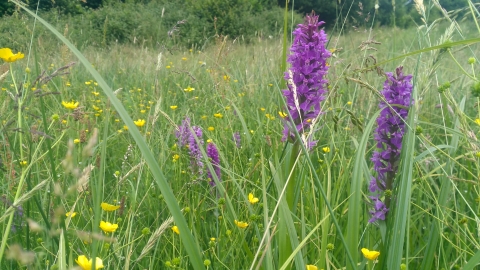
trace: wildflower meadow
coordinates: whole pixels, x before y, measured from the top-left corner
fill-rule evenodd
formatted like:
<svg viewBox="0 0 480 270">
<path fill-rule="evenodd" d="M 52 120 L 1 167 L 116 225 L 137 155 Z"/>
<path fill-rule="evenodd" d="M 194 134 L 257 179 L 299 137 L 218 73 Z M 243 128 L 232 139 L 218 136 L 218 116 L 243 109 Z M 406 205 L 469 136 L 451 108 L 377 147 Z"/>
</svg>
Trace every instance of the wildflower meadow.
<svg viewBox="0 0 480 270">
<path fill-rule="evenodd" d="M 444 10 L 439 1 L 416 0 L 412 2 L 422 23 L 410 28 L 374 27 L 375 16 L 383 10 L 376 4 L 365 24 L 352 30 L 339 26 L 331 30 L 314 11 L 296 23 L 288 5 L 276 36 L 259 35 L 250 40 L 220 35 L 212 36 L 208 45 L 193 43 L 188 46 L 131 44 L 83 45 L 70 38 L 68 25 L 62 29 L 16 0 L 11 1 L 22 15 L 30 36 L 0 46 L 0 190 L 0 269 L 267 269 L 370 269 L 480 269 L 480 96 L 479 64 L 480 4 L 467 0 L 459 18 L 457 10 Z M 167 36 L 181 35 L 185 21 L 177 21 Z M 442 17 L 432 21 L 428 14 L 436 9 Z"/>
</svg>

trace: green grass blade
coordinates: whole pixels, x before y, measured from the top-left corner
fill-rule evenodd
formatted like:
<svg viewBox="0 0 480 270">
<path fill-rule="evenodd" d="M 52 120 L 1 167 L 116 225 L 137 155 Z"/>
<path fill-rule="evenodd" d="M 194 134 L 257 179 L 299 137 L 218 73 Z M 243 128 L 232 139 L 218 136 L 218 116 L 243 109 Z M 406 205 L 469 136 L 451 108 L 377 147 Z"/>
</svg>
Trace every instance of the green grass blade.
<svg viewBox="0 0 480 270">
<path fill-rule="evenodd" d="M 180 237 L 182 239 L 183 245 L 190 258 L 191 264 L 194 269 L 205 269 L 198 246 L 190 231 L 176 199 L 164 175 L 151 151 L 133 121 L 120 101 L 115 95 L 101 75 L 93 68 L 91 64 L 76 47 L 61 34 L 50 24 L 41 18 L 17 1 L 11 1 L 23 9 L 41 23 L 68 47 L 73 54 L 75 55 L 97 82 L 104 92 L 128 128 L 130 133 L 135 141 L 151 171 L 151 172 L 163 195 L 168 208 L 174 218 L 176 224 L 181 232 Z"/>
<path fill-rule="evenodd" d="M 294 248 L 299 246 L 296 229 L 293 221 L 292 214 L 286 200 L 284 192 L 282 192 L 284 189 L 284 182 L 285 176 L 280 174 L 282 168 L 278 160 L 275 160 L 275 166 L 270 162 L 270 168 L 278 194 L 281 194 L 278 202 L 279 218 L 279 222 L 278 226 L 280 235 L 278 237 L 280 241 L 285 240 L 284 236 L 280 233 L 287 233 L 289 237 L 290 241 L 289 243 L 283 243 L 283 245 L 290 244 L 293 250 Z M 298 253 L 296 256 L 295 265 L 296 263 L 296 269 L 305 269 L 305 265 L 302 254 Z M 293 253 L 288 254 L 284 254 L 286 258 L 281 262 L 285 264 L 281 265 L 287 267 L 291 264 L 290 263 L 287 258 Z M 279 245 L 280 249 L 282 246 L 282 242 Z"/>
<path fill-rule="evenodd" d="M 402 148 L 402 162 L 398 185 L 397 202 L 391 216 L 388 217 L 393 220 L 393 226 L 389 228 L 387 243 L 384 247 L 389 249 L 386 260 L 387 265 L 386 269 L 399 269 L 402 260 L 405 240 L 407 219 L 409 218 L 410 202 L 413 177 L 412 178 L 413 166 L 413 158 L 415 151 L 415 123 L 417 104 L 410 107 L 406 131 Z M 416 88 L 414 86 L 412 96 L 414 100 L 418 100 Z"/>
<path fill-rule="evenodd" d="M 67 265 L 66 261 L 67 257 L 65 246 L 65 240 L 64 233 L 63 229 L 60 233 L 59 248 L 57 255 L 57 259 L 58 261 L 57 266 L 58 264 L 58 269 L 67 269 Z"/>
<path fill-rule="evenodd" d="M 365 160 L 365 150 L 372 130 L 377 118 L 380 113 L 379 109 L 373 116 L 365 128 L 356 152 L 355 161 L 352 176 L 350 191 L 350 196 L 348 204 L 349 206 L 346 239 L 347 245 L 346 247 L 352 255 L 353 261 L 357 262 L 359 253 L 358 247 L 359 241 L 359 231 L 360 217 L 364 212 L 362 209 L 363 204 L 362 199 L 362 194 L 363 176 Z M 347 269 L 357 269 L 352 265 L 347 263 Z"/>
<path fill-rule="evenodd" d="M 426 244 L 426 248 L 424 258 L 420 269 L 424 269 L 425 270 L 434 268 L 433 262 L 434 257 L 435 259 L 435 251 L 437 251 L 437 246 L 441 236 L 440 233 L 440 221 L 444 220 L 442 211 L 437 210 L 447 206 L 448 202 L 451 197 L 452 191 L 452 184 L 450 178 L 448 177 L 454 169 L 454 162 L 452 159 L 448 159 L 446 163 L 445 170 L 447 174 L 442 174 L 440 178 L 441 187 L 439 196 L 438 201 L 438 206 L 435 214 L 437 218 L 433 219 L 431 226 L 428 240 Z M 457 118 L 454 129 L 458 132 L 453 134 L 451 140 L 449 152 L 449 157 L 454 155 L 459 143 L 459 121 Z M 464 111 L 463 110 L 465 103 L 465 97 L 460 104 L 460 110 Z"/>
<path fill-rule="evenodd" d="M 472 256 L 468 262 L 464 265 L 462 269 L 464 270 L 468 270 L 477 269 L 476 266 L 480 264 L 480 250 L 476 252 L 474 256 Z"/>
</svg>

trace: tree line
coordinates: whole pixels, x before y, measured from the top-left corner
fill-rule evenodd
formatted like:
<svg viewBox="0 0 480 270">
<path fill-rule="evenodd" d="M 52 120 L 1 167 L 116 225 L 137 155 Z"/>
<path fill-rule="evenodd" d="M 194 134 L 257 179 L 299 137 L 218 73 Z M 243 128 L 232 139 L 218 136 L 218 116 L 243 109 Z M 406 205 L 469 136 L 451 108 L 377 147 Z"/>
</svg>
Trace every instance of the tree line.
<svg viewBox="0 0 480 270">
<path fill-rule="evenodd" d="M 274 36 L 283 32 L 284 7 L 288 5 L 289 10 L 294 9 L 293 24 L 301 23 L 304 15 L 313 11 L 320 16 L 320 20 L 325 21 L 327 28 L 348 30 L 382 26 L 410 27 L 423 22 L 417 10 L 416 0 L 291 0 L 287 3 L 283 0 L 86 0 L 22 0 L 33 10 L 38 9 L 44 18 L 56 21 L 60 28 L 68 24 L 71 28 L 78 28 L 69 35 L 81 44 L 100 43 L 104 45 L 114 42 L 124 43 L 133 42 L 139 38 L 149 40 L 153 44 L 159 40 L 171 40 L 167 42 L 190 46 L 194 44 L 200 45 L 209 43 L 212 37 L 227 36 L 234 38 L 241 38 L 246 41 L 253 38 Z M 3 27 L 16 27 L 15 14 L 22 11 L 11 2 L 0 0 L 0 16 L 3 16 Z M 468 11 L 468 0 L 438 0 L 441 6 L 448 11 L 455 11 L 456 16 L 461 16 Z M 430 0 L 423 0 L 428 20 L 433 21 L 441 16 L 441 10 Z M 101 37 L 101 41 L 90 41 L 92 36 Z M 18 28 L 15 30 L 19 32 L 25 29 Z M 0 37 L 1 41 L 9 37 Z"/>
</svg>

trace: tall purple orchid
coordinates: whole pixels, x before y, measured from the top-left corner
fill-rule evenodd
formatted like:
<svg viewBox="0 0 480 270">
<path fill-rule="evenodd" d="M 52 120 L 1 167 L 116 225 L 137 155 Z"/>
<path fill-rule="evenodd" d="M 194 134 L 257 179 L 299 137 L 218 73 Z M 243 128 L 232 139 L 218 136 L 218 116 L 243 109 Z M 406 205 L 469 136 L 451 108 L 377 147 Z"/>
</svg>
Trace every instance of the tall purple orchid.
<svg viewBox="0 0 480 270">
<path fill-rule="evenodd" d="M 182 121 L 182 123 L 175 132 L 175 135 L 178 140 L 178 146 L 181 147 L 182 147 L 188 144 L 188 142 L 190 135 L 190 119 L 191 118 L 187 117 Z"/>
<path fill-rule="evenodd" d="M 207 145 L 206 150 L 207 155 L 209 158 L 211 162 L 218 180 L 220 180 L 221 175 L 220 166 L 219 167 L 220 162 L 218 150 L 216 146 L 213 142 L 209 142 Z M 213 177 L 210 171 L 210 169 L 207 173 L 207 175 L 209 179 L 209 183 L 212 187 L 216 185 Z"/>
<path fill-rule="evenodd" d="M 313 13 L 306 16 L 304 24 L 299 24 L 293 33 L 294 37 L 294 41 L 290 50 L 291 53 L 287 60 L 291 65 L 290 69 L 285 73 L 285 78 L 288 83 L 288 89 L 284 90 L 283 93 L 286 99 L 287 107 L 293 119 L 295 127 L 300 134 L 309 129 L 314 119 L 320 114 L 321 109 L 320 102 L 326 99 L 327 87 L 326 75 L 329 67 L 326 62 L 331 55 L 330 51 L 326 50 L 327 36 L 324 30 L 319 30 L 319 28 L 324 22 L 318 20 L 318 16 Z M 282 140 L 294 139 L 295 135 L 292 124 L 285 122 Z"/>
<path fill-rule="evenodd" d="M 413 88 L 411 81 L 413 75 L 403 75 L 402 67 L 398 67 L 395 74 L 391 73 L 386 73 L 387 78 L 384 84 L 384 88 L 381 93 L 384 98 L 379 105 L 381 111 L 380 115 L 377 119 L 377 128 L 374 135 L 378 149 L 374 153 L 371 160 L 374 162 L 374 168 L 377 173 L 377 177 L 372 177 L 368 190 L 374 194 L 370 197 L 373 203 L 372 217 L 368 222 L 374 222 L 378 220 L 384 220 L 389 210 L 392 194 L 393 183 L 399 166 L 403 138 L 405 131 L 405 124 L 408 114 L 408 109 L 413 103 L 411 95 Z"/>
<path fill-rule="evenodd" d="M 203 132 L 201 128 L 197 126 L 193 126 L 192 128 L 193 132 L 192 131 L 189 135 L 188 143 L 189 149 L 190 154 L 191 162 L 190 166 L 193 173 L 197 173 L 197 175 L 201 177 L 203 175 L 203 171 L 204 165 L 202 159 L 202 154 L 200 149 L 203 145 L 204 144 L 203 139 Z M 197 137 L 198 141 L 195 139 L 195 135 Z"/>
</svg>

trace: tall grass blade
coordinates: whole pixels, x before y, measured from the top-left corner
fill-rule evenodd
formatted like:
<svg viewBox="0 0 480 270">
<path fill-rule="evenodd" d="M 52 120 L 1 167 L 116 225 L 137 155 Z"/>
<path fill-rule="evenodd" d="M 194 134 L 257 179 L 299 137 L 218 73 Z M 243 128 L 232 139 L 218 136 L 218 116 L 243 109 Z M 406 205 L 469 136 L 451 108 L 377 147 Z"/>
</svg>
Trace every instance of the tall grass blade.
<svg viewBox="0 0 480 270">
<path fill-rule="evenodd" d="M 381 111 L 379 110 L 374 114 L 365 128 L 362 136 L 360 142 L 357 147 L 352 175 L 350 191 L 350 197 L 348 203 L 349 207 L 348 212 L 348 217 L 346 235 L 347 248 L 352 255 L 353 261 L 358 261 L 359 249 L 358 250 L 359 240 L 359 232 L 360 216 L 365 212 L 361 209 L 363 204 L 362 197 L 363 174 L 365 163 L 365 150 L 373 128 L 377 118 Z M 357 269 L 352 265 L 347 263 L 347 269 Z"/>
<path fill-rule="evenodd" d="M 479 269 L 477 267 L 480 263 L 480 250 L 476 252 L 474 256 L 472 256 L 468 262 L 464 265 L 462 269 L 465 270 Z"/>
<path fill-rule="evenodd" d="M 434 267 L 433 260 L 435 257 L 435 252 L 438 248 L 437 246 L 441 236 L 440 231 L 441 221 L 444 220 L 442 208 L 448 208 L 448 202 L 451 197 L 452 189 L 452 184 L 449 175 L 451 175 L 454 169 L 454 160 L 448 159 L 446 162 L 445 170 L 446 174 L 441 174 L 440 179 L 441 186 L 440 193 L 438 200 L 437 210 L 435 214 L 436 218 L 433 219 L 429 232 L 429 237 L 427 242 L 423 261 L 421 267 L 422 270 L 432 269 Z M 459 120 L 456 119 L 454 129 L 458 132 L 453 134 L 451 140 L 448 151 L 449 156 L 453 156 L 458 148 L 459 140 Z M 463 111 L 465 104 L 465 99 L 464 97 L 460 104 L 459 109 Z M 448 104 L 444 104 L 445 108 Z"/>
<path fill-rule="evenodd" d="M 175 197 L 164 175 L 151 151 L 133 121 L 120 101 L 115 95 L 101 75 L 92 67 L 92 65 L 78 49 L 50 24 L 38 16 L 16 0 L 11 1 L 35 18 L 52 32 L 56 37 L 62 41 L 79 60 L 93 77 L 104 92 L 128 128 L 129 132 L 135 141 L 151 171 L 151 172 L 165 199 L 165 202 L 173 217 L 177 226 L 182 233 L 180 235 L 184 247 L 189 256 L 191 264 L 194 269 L 205 269 L 198 246 L 192 235 Z"/>
</svg>

